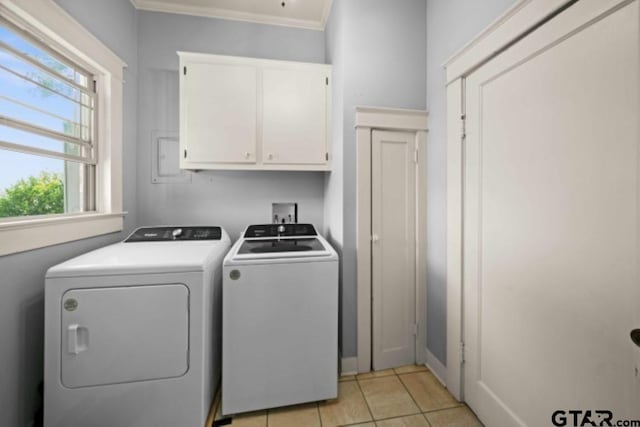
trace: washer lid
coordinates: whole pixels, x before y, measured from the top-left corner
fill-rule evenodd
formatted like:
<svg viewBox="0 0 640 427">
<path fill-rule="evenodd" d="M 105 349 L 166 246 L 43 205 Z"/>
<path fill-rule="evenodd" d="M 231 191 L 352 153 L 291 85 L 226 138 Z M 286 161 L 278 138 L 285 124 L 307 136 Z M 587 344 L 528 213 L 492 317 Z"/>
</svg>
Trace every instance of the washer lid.
<svg viewBox="0 0 640 427">
<path fill-rule="evenodd" d="M 266 239 L 239 239 L 224 259 L 224 265 L 232 265 L 239 263 L 286 262 L 330 261 L 337 260 L 337 255 L 334 249 L 320 236 L 314 237 L 286 238 L 274 239 L 270 238 Z"/>
</svg>

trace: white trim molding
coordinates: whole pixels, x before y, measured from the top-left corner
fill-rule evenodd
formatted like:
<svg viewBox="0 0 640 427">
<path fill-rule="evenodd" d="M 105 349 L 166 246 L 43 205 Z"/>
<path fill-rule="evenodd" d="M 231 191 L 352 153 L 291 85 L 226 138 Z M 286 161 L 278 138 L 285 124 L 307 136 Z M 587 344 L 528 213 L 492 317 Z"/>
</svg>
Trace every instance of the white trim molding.
<svg viewBox="0 0 640 427">
<path fill-rule="evenodd" d="M 423 365 L 426 361 L 426 241 L 426 188 L 427 182 L 426 167 L 427 119 L 429 114 L 425 111 L 358 106 L 355 111 L 357 169 L 356 202 L 357 234 L 356 238 L 357 278 L 357 371 L 361 373 L 370 372 L 372 359 L 371 336 L 372 329 L 371 318 L 372 309 L 371 304 L 372 283 L 371 272 L 371 141 L 372 130 L 402 130 L 415 133 L 418 150 L 418 164 L 416 193 L 418 197 L 417 201 L 416 260 L 416 320 L 418 327 L 416 342 L 416 363 Z"/>
<path fill-rule="evenodd" d="M 123 103 L 123 68 L 127 66 L 122 60 L 52 0 L 0 0 L 0 15 L 9 21 L 40 39 L 50 47 L 84 68 L 92 74 L 96 80 L 98 96 L 98 120 L 96 182 L 95 196 L 96 200 L 96 211 L 80 215 L 55 215 L 31 218 L 27 217 L 3 219 L 0 223 L 0 256 L 99 235 L 120 231 L 123 227 L 122 137 Z"/>
<path fill-rule="evenodd" d="M 115 213 L 113 214 L 85 214 L 62 216 L 51 218 L 22 221 L 21 223 L 0 223 L 0 236 L 2 236 L 2 243 L 0 247 L 0 256 L 67 242 L 121 231 L 124 213 Z"/>
<path fill-rule="evenodd" d="M 359 106 L 356 109 L 355 128 L 364 127 L 391 130 L 427 131 L 427 120 L 428 116 L 427 112 L 420 110 L 386 108 Z"/>
<path fill-rule="evenodd" d="M 473 39 L 449 58 L 445 63 L 447 84 L 462 76 L 505 47 L 512 41 L 520 37 L 537 24 L 572 0 L 520 0 Z"/>
<path fill-rule="evenodd" d="M 324 30 L 330 14 L 333 0 L 328 0 L 324 2 L 322 13 L 319 20 L 298 19 L 294 18 L 273 15 L 256 13 L 220 8 L 213 6 L 186 4 L 177 2 L 169 3 L 164 1 L 152 0 L 131 0 L 131 2 L 136 9 L 158 12 L 188 15 L 222 19 L 256 23 L 322 31 Z"/>
<path fill-rule="evenodd" d="M 340 358 L 340 376 L 354 375 L 358 373 L 358 357 L 349 357 L 345 358 Z"/>
<path fill-rule="evenodd" d="M 447 369 L 440 361 L 439 359 L 428 350 L 426 352 L 426 365 L 428 369 L 429 369 L 439 382 L 446 386 L 446 381 L 445 381 Z"/>
<path fill-rule="evenodd" d="M 462 79 L 458 79 L 447 87 L 446 103 L 447 141 L 446 155 L 447 185 L 446 243 L 447 253 L 446 257 L 447 267 L 446 279 L 447 287 L 446 309 L 447 317 L 446 327 L 447 369 L 445 382 L 448 389 L 457 400 L 462 400 L 462 357 L 460 353 L 462 342 L 462 195 L 462 166 L 463 157 L 461 127 L 462 103 L 462 92 L 463 86 Z"/>
</svg>

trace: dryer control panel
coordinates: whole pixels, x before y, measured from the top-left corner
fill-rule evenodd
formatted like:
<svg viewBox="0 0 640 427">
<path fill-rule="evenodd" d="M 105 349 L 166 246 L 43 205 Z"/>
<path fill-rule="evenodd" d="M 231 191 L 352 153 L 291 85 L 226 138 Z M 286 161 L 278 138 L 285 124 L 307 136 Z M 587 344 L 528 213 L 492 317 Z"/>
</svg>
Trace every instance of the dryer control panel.
<svg viewBox="0 0 640 427">
<path fill-rule="evenodd" d="M 172 241 L 216 240 L 221 240 L 221 228 L 216 226 L 168 226 L 166 227 L 144 227 L 136 229 L 125 241 L 125 243 L 135 242 Z"/>
</svg>

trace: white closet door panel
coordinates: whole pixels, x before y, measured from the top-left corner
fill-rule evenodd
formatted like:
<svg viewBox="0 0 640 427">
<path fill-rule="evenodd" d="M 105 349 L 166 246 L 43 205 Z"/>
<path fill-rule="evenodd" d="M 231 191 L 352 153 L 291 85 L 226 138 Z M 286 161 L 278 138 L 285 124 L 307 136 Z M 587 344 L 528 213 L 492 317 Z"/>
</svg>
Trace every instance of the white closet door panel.
<svg viewBox="0 0 640 427">
<path fill-rule="evenodd" d="M 637 0 L 559 39 L 544 38 L 548 28 L 558 27 L 565 18 L 594 2 L 580 2 L 470 75 L 466 82 L 467 136 L 465 145 L 464 252 L 464 279 L 465 399 L 486 425 L 549 425 L 554 410 L 611 410 L 615 419 L 640 419 L 634 361 L 638 351 L 628 337 L 640 307 L 638 293 L 639 163 L 639 16 Z"/>
<path fill-rule="evenodd" d="M 180 131 L 187 137 L 186 146 L 188 153 L 188 160 L 197 162 L 236 163 L 256 163 L 257 103 L 258 92 L 256 67 L 246 65 L 190 63 L 187 66 L 187 75 L 183 76 L 185 87 L 183 112 L 187 118 L 183 121 L 185 128 Z"/>
<path fill-rule="evenodd" d="M 71 388 L 140 381 L 183 376 L 188 371 L 189 337 L 189 289 L 181 284 L 80 289 L 66 291 L 62 298 L 61 339 L 61 379 L 64 386 Z"/>
<path fill-rule="evenodd" d="M 410 133 L 378 131 L 372 132 L 372 226 L 373 362 L 374 371 L 415 363 L 415 337 L 413 328 L 416 322 L 415 315 L 415 278 L 416 264 L 415 260 L 416 200 L 415 188 L 416 170 L 414 159 L 416 146 L 415 135 Z"/>
<path fill-rule="evenodd" d="M 295 69 L 272 69 L 268 68 L 263 70 L 263 130 L 262 134 L 263 150 L 263 162 L 269 164 L 322 164 L 327 162 L 326 127 L 327 116 L 326 95 L 327 88 L 326 73 L 315 70 Z"/>
</svg>

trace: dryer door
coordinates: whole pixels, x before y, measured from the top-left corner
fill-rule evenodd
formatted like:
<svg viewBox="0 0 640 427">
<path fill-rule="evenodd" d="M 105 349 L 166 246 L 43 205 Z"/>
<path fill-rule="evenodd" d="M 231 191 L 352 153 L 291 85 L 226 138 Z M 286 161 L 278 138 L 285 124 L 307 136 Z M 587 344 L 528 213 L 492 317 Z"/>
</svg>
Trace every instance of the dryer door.
<svg viewBox="0 0 640 427">
<path fill-rule="evenodd" d="M 177 377 L 184 375 L 188 371 L 189 329 L 189 289 L 182 284 L 169 284 L 165 285 L 129 286 L 69 290 L 62 296 L 61 343 L 61 380 L 64 387 L 73 388 Z"/>
</svg>

